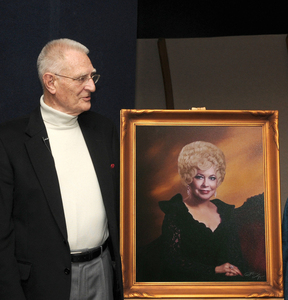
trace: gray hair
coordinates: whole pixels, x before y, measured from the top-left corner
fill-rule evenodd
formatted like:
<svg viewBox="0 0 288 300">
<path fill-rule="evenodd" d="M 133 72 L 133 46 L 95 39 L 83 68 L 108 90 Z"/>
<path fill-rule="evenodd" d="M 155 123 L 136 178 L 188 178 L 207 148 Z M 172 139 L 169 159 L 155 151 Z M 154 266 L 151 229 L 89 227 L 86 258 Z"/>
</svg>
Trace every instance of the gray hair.
<svg viewBox="0 0 288 300">
<path fill-rule="evenodd" d="M 217 183 L 217 187 L 223 182 L 225 175 L 226 165 L 225 158 L 224 154 L 218 147 L 211 143 L 202 141 L 197 141 L 191 143 L 184 146 L 181 151 L 178 158 L 178 172 L 181 177 L 184 184 L 190 184 L 197 173 L 198 169 L 203 170 L 207 170 L 214 167 L 216 173 Z"/>
<path fill-rule="evenodd" d="M 38 57 L 37 62 L 38 75 L 41 83 L 43 87 L 43 75 L 47 72 L 56 73 L 60 73 L 63 68 L 63 63 L 65 59 L 65 51 L 70 50 L 75 50 L 84 53 L 88 55 L 89 51 L 87 47 L 86 47 L 80 43 L 70 39 L 66 38 L 62 39 L 53 40 L 47 43 L 43 48 Z"/>
</svg>

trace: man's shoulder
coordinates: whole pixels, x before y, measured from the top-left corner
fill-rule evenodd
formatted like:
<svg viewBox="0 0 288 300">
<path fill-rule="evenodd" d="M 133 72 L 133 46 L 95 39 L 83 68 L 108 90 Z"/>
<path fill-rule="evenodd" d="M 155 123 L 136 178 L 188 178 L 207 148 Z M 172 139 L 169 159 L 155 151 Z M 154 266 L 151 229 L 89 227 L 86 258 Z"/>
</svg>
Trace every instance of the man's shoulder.
<svg viewBox="0 0 288 300">
<path fill-rule="evenodd" d="M 0 124 L 0 131 L 1 133 L 6 132 L 16 131 L 17 132 L 25 132 L 26 129 L 31 120 L 32 120 L 33 125 L 34 123 L 38 128 L 42 121 L 43 123 L 40 111 L 40 106 L 37 106 L 35 109 L 28 113 L 24 115 L 4 122 Z"/>
<path fill-rule="evenodd" d="M 97 112 L 90 110 L 88 111 L 86 111 L 79 115 L 79 118 L 87 119 L 91 119 L 93 121 L 98 120 L 98 119 L 102 121 L 103 120 L 108 121 L 106 122 L 111 122 L 111 120 L 107 117 Z"/>
<path fill-rule="evenodd" d="M 6 132 L 25 131 L 26 128 L 29 122 L 29 115 L 25 115 L 14 119 L 8 120 L 0 124 L 0 134 L 2 134 Z"/>
<path fill-rule="evenodd" d="M 96 112 L 90 110 L 90 111 L 83 112 L 83 113 L 79 115 L 78 120 L 80 123 L 81 124 L 91 127 L 114 127 L 115 125 L 109 118 Z"/>
</svg>

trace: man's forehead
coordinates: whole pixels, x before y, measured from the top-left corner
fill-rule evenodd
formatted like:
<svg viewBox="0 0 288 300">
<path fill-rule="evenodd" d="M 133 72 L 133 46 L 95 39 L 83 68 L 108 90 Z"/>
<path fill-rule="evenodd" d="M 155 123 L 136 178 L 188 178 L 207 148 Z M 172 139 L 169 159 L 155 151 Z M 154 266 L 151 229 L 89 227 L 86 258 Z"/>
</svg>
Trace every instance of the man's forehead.
<svg viewBox="0 0 288 300">
<path fill-rule="evenodd" d="M 66 50 L 65 54 L 64 52 L 65 61 L 69 64 L 71 65 L 76 64 L 85 64 L 90 63 L 91 65 L 91 62 L 87 54 L 83 52 L 78 51 L 73 49 L 69 50 Z"/>
<path fill-rule="evenodd" d="M 93 71 L 95 69 L 92 64 L 87 54 L 83 52 L 77 51 L 73 49 L 69 50 L 67 50 L 65 54 L 65 59 L 63 63 L 63 65 L 64 69 L 65 69 L 79 73 L 80 75 L 89 73 Z"/>
</svg>

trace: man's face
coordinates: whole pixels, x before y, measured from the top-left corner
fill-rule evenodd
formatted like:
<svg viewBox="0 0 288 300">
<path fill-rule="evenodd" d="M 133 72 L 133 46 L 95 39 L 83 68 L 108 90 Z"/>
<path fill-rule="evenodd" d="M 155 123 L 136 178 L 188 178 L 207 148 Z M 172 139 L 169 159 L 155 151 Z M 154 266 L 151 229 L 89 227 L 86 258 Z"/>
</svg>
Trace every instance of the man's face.
<svg viewBox="0 0 288 300">
<path fill-rule="evenodd" d="M 73 115 L 78 115 L 85 111 L 89 110 L 91 106 L 91 93 L 96 90 L 95 84 L 91 78 L 87 81 L 83 83 L 72 79 L 55 75 L 55 94 L 53 98 L 53 103 L 47 104 L 62 112 Z M 88 56 L 84 53 L 74 50 L 70 50 L 66 52 L 66 60 L 64 63 L 64 68 L 59 75 L 62 75 L 74 78 L 78 78 L 84 75 L 90 75 L 95 69 L 92 64 Z"/>
</svg>

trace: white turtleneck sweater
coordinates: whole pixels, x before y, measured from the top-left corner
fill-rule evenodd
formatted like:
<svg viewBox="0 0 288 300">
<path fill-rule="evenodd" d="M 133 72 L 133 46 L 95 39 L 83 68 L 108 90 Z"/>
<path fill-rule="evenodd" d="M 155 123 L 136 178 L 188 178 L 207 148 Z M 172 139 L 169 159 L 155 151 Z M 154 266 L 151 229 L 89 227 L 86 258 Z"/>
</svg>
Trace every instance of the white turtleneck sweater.
<svg viewBox="0 0 288 300">
<path fill-rule="evenodd" d="M 69 243 L 71 252 L 84 250 L 102 245 L 109 235 L 106 215 L 102 197 L 96 173 L 88 150 L 79 125 L 77 116 L 74 116 L 60 112 L 46 105 L 43 100 L 43 95 L 40 100 L 41 110 L 42 117 L 48 134 L 51 151 L 54 159 L 60 187 L 66 222 Z"/>
</svg>

